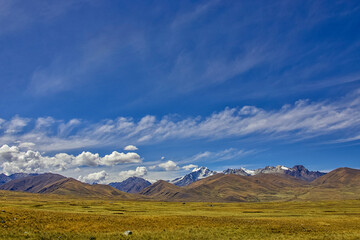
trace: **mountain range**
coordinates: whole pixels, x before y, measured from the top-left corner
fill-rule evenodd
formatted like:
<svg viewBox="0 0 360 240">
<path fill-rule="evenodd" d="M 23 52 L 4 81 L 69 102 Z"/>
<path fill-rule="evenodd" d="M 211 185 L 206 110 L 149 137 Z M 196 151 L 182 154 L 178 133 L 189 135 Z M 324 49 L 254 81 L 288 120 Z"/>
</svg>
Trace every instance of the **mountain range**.
<svg viewBox="0 0 360 240">
<path fill-rule="evenodd" d="M 8 181 L 9 176 L 2 176 L 7 182 L 0 186 L 0 190 L 21 191 L 32 193 L 70 195 L 68 196 L 83 197 L 133 199 L 164 201 L 185 201 L 224 202 L 235 202 L 244 201 L 248 202 L 261 201 L 283 201 L 306 200 L 353 199 L 360 199 L 360 170 L 348 168 L 338 168 L 326 174 L 319 172 L 310 171 L 300 165 L 290 168 L 279 166 L 254 170 L 238 169 L 228 169 L 219 174 L 204 167 L 196 168 L 190 173 L 180 178 L 169 181 L 160 180 L 152 184 L 142 178 L 132 177 L 122 182 L 111 183 L 110 185 L 96 184 L 90 185 L 74 179 L 51 173 L 39 174 L 19 174 L 13 176 L 14 180 Z"/>
<path fill-rule="evenodd" d="M 234 174 L 229 174 L 219 173 L 209 177 L 193 182 L 187 186 L 181 187 L 172 184 L 161 180 L 142 190 L 140 194 L 159 200 L 166 201 L 195 201 L 218 202 L 235 202 L 244 201 L 248 202 L 259 201 L 284 201 L 307 200 L 355 199 L 360 199 L 360 170 L 347 168 L 339 168 L 329 173 L 325 174 L 310 182 L 289 174 L 277 173 L 259 173 L 255 175 L 245 176 Z"/>
<path fill-rule="evenodd" d="M 317 171 L 310 171 L 301 165 L 295 165 L 294 167 L 290 168 L 283 166 L 278 166 L 274 167 L 270 166 L 266 166 L 265 168 L 261 168 L 254 170 L 249 170 L 244 168 L 234 169 L 230 169 L 232 168 L 227 169 L 222 172 L 224 174 L 234 174 L 244 176 L 252 176 L 260 174 L 283 174 L 291 176 L 307 181 L 312 181 L 321 176 L 325 174 L 325 173 Z M 190 173 L 183 176 L 170 181 L 173 184 L 179 186 L 186 186 L 201 179 L 217 174 L 217 172 L 211 170 L 206 167 L 201 167 L 199 168 L 194 168 Z"/>
</svg>

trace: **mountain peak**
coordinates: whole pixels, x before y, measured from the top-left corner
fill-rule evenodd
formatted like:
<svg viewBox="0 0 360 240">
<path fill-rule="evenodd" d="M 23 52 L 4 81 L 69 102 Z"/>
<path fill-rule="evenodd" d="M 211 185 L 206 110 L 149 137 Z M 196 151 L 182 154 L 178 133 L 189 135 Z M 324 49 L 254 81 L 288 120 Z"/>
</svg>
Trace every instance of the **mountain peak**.
<svg viewBox="0 0 360 240">
<path fill-rule="evenodd" d="M 312 181 L 317 178 L 325 174 L 325 173 L 320 172 L 316 171 L 310 171 L 307 169 L 302 165 L 295 165 L 294 167 L 290 168 L 287 167 L 282 165 L 277 165 L 276 167 L 272 166 L 268 166 L 254 170 L 248 170 L 244 168 L 234 169 L 228 169 L 223 171 L 224 174 L 235 174 L 239 175 L 246 176 L 261 174 L 283 174 L 288 175 L 304 180 L 308 181 Z"/>
<path fill-rule="evenodd" d="M 185 186 L 190 184 L 194 182 L 203 178 L 216 174 L 216 172 L 211 170 L 206 167 L 202 167 L 204 166 L 198 168 L 194 168 L 192 172 L 182 177 L 177 178 L 169 182 L 171 183 L 178 186 Z"/>
<path fill-rule="evenodd" d="M 205 171 L 209 168 L 202 166 L 200 167 L 195 168 L 191 171 L 194 172 L 201 171 Z"/>
</svg>

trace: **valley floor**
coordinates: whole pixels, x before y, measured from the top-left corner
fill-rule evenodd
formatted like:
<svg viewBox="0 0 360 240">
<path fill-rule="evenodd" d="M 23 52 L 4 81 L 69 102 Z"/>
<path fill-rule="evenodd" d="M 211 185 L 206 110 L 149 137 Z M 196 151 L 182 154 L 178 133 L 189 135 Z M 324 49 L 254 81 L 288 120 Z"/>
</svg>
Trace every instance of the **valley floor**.
<svg viewBox="0 0 360 240">
<path fill-rule="evenodd" d="M 130 201 L 108 200 L 74 199 L 58 196 L 18 193 L 8 193 L 3 190 L 0 194 L 0 239 L 360 239 L 360 200 L 268 203 L 195 203 Z M 122 235 L 125 230 L 133 231 L 131 236 Z"/>
</svg>

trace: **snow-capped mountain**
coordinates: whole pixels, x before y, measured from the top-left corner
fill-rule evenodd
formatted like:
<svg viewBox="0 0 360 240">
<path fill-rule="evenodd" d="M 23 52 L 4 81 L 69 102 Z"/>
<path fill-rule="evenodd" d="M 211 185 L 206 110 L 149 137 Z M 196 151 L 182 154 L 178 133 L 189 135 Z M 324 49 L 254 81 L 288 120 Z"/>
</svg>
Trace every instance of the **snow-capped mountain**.
<svg viewBox="0 0 360 240">
<path fill-rule="evenodd" d="M 213 175 L 217 173 L 218 172 L 212 171 L 206 167 L 201 167 L 199 168 L 194 168 L 192 172 L 182 177 L 174 179 L 175 180 L 170 181 L 170 183 L 171 183 L 178 186 L 185 186 L 190 184 L 196 181 Z"/>
<path fill-rule="evenodd" d="M 244 176 L 248 176 L 252 175 L 250 174 L 244 169 L 243 168 L 237 169 L 235 169 L 229 168 L 223 171 L 224 174 L 234 174 Z"/>
<path fill-rule="evenodd" d="M 261 173 L 286 173 L 284 172 L 290 169 L 286 167 L 281 165 L 279 165 L 275 167 L 271 166 L 267 166 L 264 168 L 256 169 L 255 171 L 255 175 Z"/>
<path fill-rule="evenodd" d="M 317 171 L 310 171 L 303 166 L 301 165 L 295 165 L 294 167 L 290 168 L 280 165 L 279 165 L 275 167 L 271 166 L 266 166 L 265 168 L 261 168 L 254 170 L 249 170 L 244 168 L 236 169 L 228 169 L 222 172 L 225 174 L 235 174 L 244 176 L 248 176 L 260 174 L 284 174 L 288 175 L 308 181 L 311 181 L 325 174 L 321 172 Z"/>
</svg>

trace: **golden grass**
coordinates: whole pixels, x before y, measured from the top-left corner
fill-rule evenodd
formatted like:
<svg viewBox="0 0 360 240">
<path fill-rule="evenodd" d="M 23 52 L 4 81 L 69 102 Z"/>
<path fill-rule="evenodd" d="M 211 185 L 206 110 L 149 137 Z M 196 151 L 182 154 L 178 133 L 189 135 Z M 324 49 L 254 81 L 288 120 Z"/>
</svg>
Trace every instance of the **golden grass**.
<svg viewBox="0 0 360 240">
<path fill-rule="evenodd" d="M 92 239 L 141 239 L 360 239 L 360 200 L 305 202 L 249 203 L 193 203 L 165 202 L 127 201 L 96 199 L 72 199 L 62 196 L 0 192 L 0 228 L 0 239 Z M 130 236 L 122 235 L 125 230 L 130 230 L 134 233 Z"/>
</svg>

